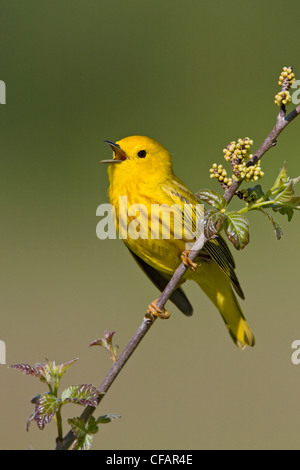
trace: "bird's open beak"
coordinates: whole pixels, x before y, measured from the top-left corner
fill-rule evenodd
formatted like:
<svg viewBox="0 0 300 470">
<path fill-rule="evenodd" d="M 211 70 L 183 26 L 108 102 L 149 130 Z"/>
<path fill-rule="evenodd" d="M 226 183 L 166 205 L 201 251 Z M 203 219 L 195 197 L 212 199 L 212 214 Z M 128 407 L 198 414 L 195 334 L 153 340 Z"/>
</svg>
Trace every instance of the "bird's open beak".
<svg viewBox="0 0 300 470">
<path fill-rule="evenodd" d="M 103 141 L 108 144 L 112 149 L 114 153 L 114 158 L 109 160 L 102 160 L 101 163 L 109 163 L 107 164 L 114 163 L 120 163 L 128 158 L 125 152 L 121 149 L 119 145 L 113 142 L 107 140 Z"/>
</svg>

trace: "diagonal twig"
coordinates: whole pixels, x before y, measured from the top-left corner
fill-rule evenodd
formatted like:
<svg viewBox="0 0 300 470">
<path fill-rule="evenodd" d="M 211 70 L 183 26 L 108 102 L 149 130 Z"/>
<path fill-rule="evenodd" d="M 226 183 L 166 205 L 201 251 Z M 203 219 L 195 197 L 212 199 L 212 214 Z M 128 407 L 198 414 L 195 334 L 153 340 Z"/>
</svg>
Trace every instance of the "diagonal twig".
<svg viewBox="0 0 300 470">
<path fill-rule="evenodd" d="M 111 368 L 104 380 L 101 384 L 98 389 L 99 396 L 98 405 L 126 363 L 150 328 L 156 319 L 145 318 L 135 334 Z M 285 106 L 281 106 L 275 126 L 247 164 L 247 166 L 255 165 L 269 149 L 276 145 L 276 140 L 285 127 L 297 117 L 300 113 L 300 104 L 295 109 L 286 116 Z M 162 309 L 176 288 L 188 268 L 185 264 L 181 263 L 174 273 L 171 279 L 156 302 L 157 308 Z M 57 442 L 56 450 L 67 450 L 77 438 L 71 429 L 62 440 Z M 193 261 L 199 253 L 207 240 L 205 236 L 201 236 L 195 243 L 189 253 L 189 258 Z M 233 181 L 232 185 L 225 191 L 224 198 L 229 203 L 242 183 L 242 178 L 238 181 Z M 91 406 L 87 406 L 82 413 L 81 417 L 85 423 L 94 412 L 96 408 Z"/>
<path fill-rule="evenodd" d="M 248 161 L 247 165 L 248 167 L 256 164 L 269 149 L 276 145 L 276 140 L 285 127 L 297 117 L 300 113 L 300 104 L 295 109 L 286 116 L 285 113 L 285 108 L 283 105 L 277 117 L 276 123 L 274 127 L 267 137 L 254 154 L 252 158 Z M 233 181 L 232 185 L 225 191 L 224 198 L 228 204 L 232 198 L 243 181 L 241 178 L 239 181 Z"/>
</svg>

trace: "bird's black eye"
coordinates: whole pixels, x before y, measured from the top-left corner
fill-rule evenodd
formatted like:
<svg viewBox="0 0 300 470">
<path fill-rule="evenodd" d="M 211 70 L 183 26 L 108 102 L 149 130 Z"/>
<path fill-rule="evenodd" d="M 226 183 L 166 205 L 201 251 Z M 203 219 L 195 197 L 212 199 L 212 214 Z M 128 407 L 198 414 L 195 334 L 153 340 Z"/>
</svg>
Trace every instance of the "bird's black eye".
<svg viewBox="0 0 300 470">
<path fill-rule="evenodd" d="M 137 155 L 138 155 L 139 158 L 145 158 L 146 156 L 146 152 L 147 154 L 146 150 L 143 150 L 139 151 Z"/>
</svg>

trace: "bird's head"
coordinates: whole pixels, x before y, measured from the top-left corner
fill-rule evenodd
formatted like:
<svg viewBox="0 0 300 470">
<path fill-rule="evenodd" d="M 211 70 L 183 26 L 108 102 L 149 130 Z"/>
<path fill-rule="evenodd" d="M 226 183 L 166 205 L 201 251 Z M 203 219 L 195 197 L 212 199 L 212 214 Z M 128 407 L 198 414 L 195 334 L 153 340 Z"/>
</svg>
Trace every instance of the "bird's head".
<svg viewBox="0 0 300 470">
<path fill-rule="evenodd" d="M 149 137 L 141 136 L 130 136 L 116 142 L 105 141 L 113 150 L 113 160 L 104 160 L 101 162 L 109 164 L 109 176 L 111 180 L 115 178 L 129 178 L 140 179 L 141 181 L 150 180 L 164 180 L 172 171 L 172 161 L 169 152 L 160 144 Z"/>
</svg>

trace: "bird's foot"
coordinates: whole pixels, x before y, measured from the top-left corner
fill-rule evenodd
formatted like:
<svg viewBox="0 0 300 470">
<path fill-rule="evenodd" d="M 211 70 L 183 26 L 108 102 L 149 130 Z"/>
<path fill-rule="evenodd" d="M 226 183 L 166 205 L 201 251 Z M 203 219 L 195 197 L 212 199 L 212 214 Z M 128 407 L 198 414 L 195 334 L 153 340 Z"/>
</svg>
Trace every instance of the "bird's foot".
<svg viewBox="0 0 300 470">
<path fill-rule="evenodd" d="M 148 307 L 146 315 L 147 316 L 153 319 L 153 317 L 158 317 L 161 319 L 167 319 L 170 317 L 170 313 L 167 310 L 159 308 L 157 305 L 157 300 L 159 299 L 157 299 L 153 301 Z"/>
<path fill-rule="evenodd" d="M 184 265 L 185 265 L 191 269 L 192 271 L 196 271 L 197 265 L 198 267 L 197 263 L 193 262 L 188 256 L 190 252 L 190 250 L 185 250 L 181 255 L 181 259 Z"/>
</svg>

